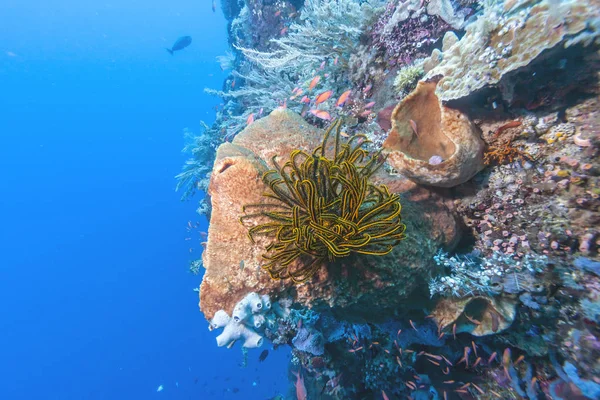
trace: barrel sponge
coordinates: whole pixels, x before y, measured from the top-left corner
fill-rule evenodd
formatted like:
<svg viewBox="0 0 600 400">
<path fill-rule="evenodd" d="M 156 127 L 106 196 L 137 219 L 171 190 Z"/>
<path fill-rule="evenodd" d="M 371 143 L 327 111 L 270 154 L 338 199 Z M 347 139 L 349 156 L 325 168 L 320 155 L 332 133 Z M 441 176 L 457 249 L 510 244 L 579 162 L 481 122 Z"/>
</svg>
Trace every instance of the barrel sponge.
<svg viewBox="0 0 600 400">
<path fill-rule="evenodd" d="M 436 81 L 426 82 L 418 82 L 417 88 L 397 105 L 392 114 L 391 119 L 392 128 L 383 146 L 388 156 L 388 163 L 406 177 L 419 184 L 441 187 L 452 187 L 467 181 L 484 167 L 483 159 L 484 143 L 481 139 L 479 130 L 469 119 L 467 115 L 443 105 L 435 93 Z"/>
</svg>

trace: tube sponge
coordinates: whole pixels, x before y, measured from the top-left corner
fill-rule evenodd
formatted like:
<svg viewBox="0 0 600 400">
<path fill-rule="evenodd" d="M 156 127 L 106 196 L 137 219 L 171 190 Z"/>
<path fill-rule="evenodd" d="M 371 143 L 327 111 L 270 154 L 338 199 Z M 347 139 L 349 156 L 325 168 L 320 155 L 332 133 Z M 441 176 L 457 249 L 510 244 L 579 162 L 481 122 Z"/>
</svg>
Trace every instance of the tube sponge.
<svg viewBox="0 0 600 400">
<path fill-rule="evenodd" d="M 252 312 L 252 313 L 256 314 L 261 312 L 263 308 L 263 303 L 262 299 L 257 293 L 253 292 L 247 294 L 245 298 Z"/>
<path fill-rule="evenodd" d="M 267 294 L 261 296 L 261 297 L 263 308 L 265 311 L 265 312 L 271 309 L 272 304 L 271 303 L 269 295 L 265 295 Z"/>
<path fill-rule="evenodd" d="M 235 323 L 233 320 L 227 325 L 226 325 L 223 331 L 216 339 L 219 347 L 225 346 L 230 347 L 238 340 L 243 339 L 244 341 L 243 346 L 249 348 L 256 348 L 262 346 L 263 338 L 258 333 L 242 324 Z"/>
<path fill-rule="evenodd" d="M 236 304 L 236 305 L 233 310 L 232 316 L 235 323 L 240 323 L 247 320 L 251 313 L 249 311 L 248 302 L 245 298 Z"/>
<path fill-rule="evenodd" d="M 263 337 L 256 332 L 250 329 L 246 329 L 245 340 L 243 344 L 243 347 L 248 348 L 258 348 L 262 346 L 263 341 Z"/>
<path fill-rule="evenodd" d="M 224 328 L 220 335 L 216 338 L 218 347 L 226 346 L 231 347 L 237 340 L 242 340 L 244 348 L 256 348 L 261 346 L 264 340 L 260 332 L 267 325 L 272 329 L 276 325 L 275 318 L 275 313 L 270 309 L 278 304 L 273 305 L 268 295 L 260 295 L 254 292 L 250 292 L 234 306 L 231 318 L 224 309 L 217 311 L 210 322 L 209 329 Z"/>
<path fill-rule="evenodd" d="M 262 314 L 256 314 L 252 316 L 252 325 L 257 329 L 261 328 L 264 325 L 265 321 L 265 316 Z"/>
<path fill-rule="evenodd" d="M 257 314 L 263 312 L 263 298 L 254 292 L 250 292 L 239 302 L 235 306 L 232 314 L 234 321 L 239 322 L 247 321 L 252 314 Z M 268 307 L 270 310 L 270 301 L 268 301 Z M 266 296 L 268 300 L 268 296 Z"/>
</svg>

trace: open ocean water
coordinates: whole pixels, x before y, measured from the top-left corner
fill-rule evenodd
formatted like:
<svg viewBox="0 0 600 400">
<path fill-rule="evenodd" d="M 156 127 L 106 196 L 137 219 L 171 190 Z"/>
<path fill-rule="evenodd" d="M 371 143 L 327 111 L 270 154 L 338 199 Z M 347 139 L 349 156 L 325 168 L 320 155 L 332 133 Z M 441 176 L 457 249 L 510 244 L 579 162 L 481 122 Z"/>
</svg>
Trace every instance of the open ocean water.
<svg viewBox="0 0 600 400">
<path fill-rule="evenodd" d="M 288 383 L 284 368 L 287 351 L 275 351 L 259 366 L 257 352 L 250 354 L 248 368 L 239 368 L 242 352 L 218 349 L 198 308 L 196 291 L 201 278 L 187 272 L 188 262 L 202 251 L 198 242 L 185 241 L 187 221 L 198 222 L 205 231 L 208 221 L 195 215 L 196 201 L 180 202 L 174 179 L 186 157 L 181 154 L 184 128 L 197 129 L 200 120 L 212 121 L 217 100 L 204 94 L 202 88 L 219 86 L 224 76 L 214 58 L 227 49 L 225 21 L 219 9 L 213 14 L 209 1 L 145 1 L 3 0 L 0 6 L 0 316 L 0 399 L 228 399 L 269 398 Z M 165 51 L 181 35 L 190 35 L 195 39 L 189 48 L 172 56 Z"/>
</svg>

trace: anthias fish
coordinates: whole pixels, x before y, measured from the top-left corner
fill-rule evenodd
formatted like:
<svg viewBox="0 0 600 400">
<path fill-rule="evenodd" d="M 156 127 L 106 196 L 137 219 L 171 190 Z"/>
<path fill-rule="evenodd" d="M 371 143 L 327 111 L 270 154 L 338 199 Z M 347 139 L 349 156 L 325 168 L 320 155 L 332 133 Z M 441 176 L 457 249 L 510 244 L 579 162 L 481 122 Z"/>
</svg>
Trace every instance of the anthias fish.
<svg viewBox="0 0 600 400">
<path fill-rule="evenodd" d="M 307 392 L 305 386 L 304 379 L 300 372 L 297 373 L 293 371 L 291 372 L 296 376 L 297 380 L 295 384 L 296 391 L 296 395 L 298 400 L 306 400 L 307 398 Z"/>
<path fill-rule="evenodd" d="M 191 44 L 192 40 L 191 36 L 183 36 L 179 38 L 178 38 L 173 45 L 171 49 L 167 48 L 166 49 L 172 56 L 175 51 L 177 51 L 181 50 L 187 47 Z"/>
</svg>

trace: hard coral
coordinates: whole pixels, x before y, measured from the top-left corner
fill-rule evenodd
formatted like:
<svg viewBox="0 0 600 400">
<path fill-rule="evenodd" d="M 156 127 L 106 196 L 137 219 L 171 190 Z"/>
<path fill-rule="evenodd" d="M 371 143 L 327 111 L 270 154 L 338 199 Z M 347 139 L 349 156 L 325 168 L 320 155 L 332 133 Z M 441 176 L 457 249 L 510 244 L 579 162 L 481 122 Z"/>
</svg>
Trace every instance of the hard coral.
<svg viewBox="0 0 600 400">
<path fill-rule="evenodd" d="M 567 0 L 558 2 L 549 0 L 516 0 L 504 3 L 500 2 L 489 2 L 476 22 L 467 26 L 465 35 L 451 47 L 443 52 L 443 57 L 435 56 L 441 62 L 426 75 L 427 79 L 440 75 L 444 77 L 438 84 L 437 93 L 443 101 L 460 99 L 486 86 L 496 85 L 506 75 L 528 65 L 545 51 L 561 44 L 567 47 L 580 42 L 586 45 L 598 40 L 599 35 L 598 0 L 588 1 Z"/>
<path fill-rule="evenodd" d="M 425 7 L 421 7 L 422 2 L 412 0 L 407 2 L 389 2 L 385 10 L 374 25 L 371 31 L 371 39 L 374 48 L 384 52 L 386 59 L 395 63 L 408 64 L 416 58 L 425 56 L 429 51 L 432 45 L 447 31 L 451 29 L 450 25 L 437 15 L 426 13 Z"/>
<path fill-rule="evenodd" d="M 405 225 L 401 223 L 401 207 L 398 194 L 391 194 L 385 185 L 377 186 L 369 182 L 369 178 L 383 163 L 379 153 L 371 155 L 361 147 L 369 141 L 362 135 L 355 135 L 345 144 L 340 143 L 340 120 L 329 127 L 321 145 L 310 154 L 301 150 L 296 150 L 291 153 L 289 161 L 280 166 L 273 156 L 272 162 L 275 168 L 263 174 L 263 182 L 271 189 L 263 195 L 278 202 L 245 205 L 244 209 L 259 208 L 260 212 L 247 214 L 239 218 L 243 225 L 248 218 L 264 217 L 269 221 L 249 228 L 248 234 L 253 243 L 256 235 L 264 235 L 275 240 L 266 247 L 267 253 L 262 256 L 267 262 L 262 267 L 267 270 L 273 279 L 291 279 L 295 282 L 304 282 L 319 270 L 324 262 L 347 256 L 353 253 L 376 255 L 387 255 L 404 237 Z M 335 129 L 335 140 L 332 157 L 326 157 L 327 139 Z M 289 268 L 296 259 L 301 260 L 297 268 Z"/>
</svg>

